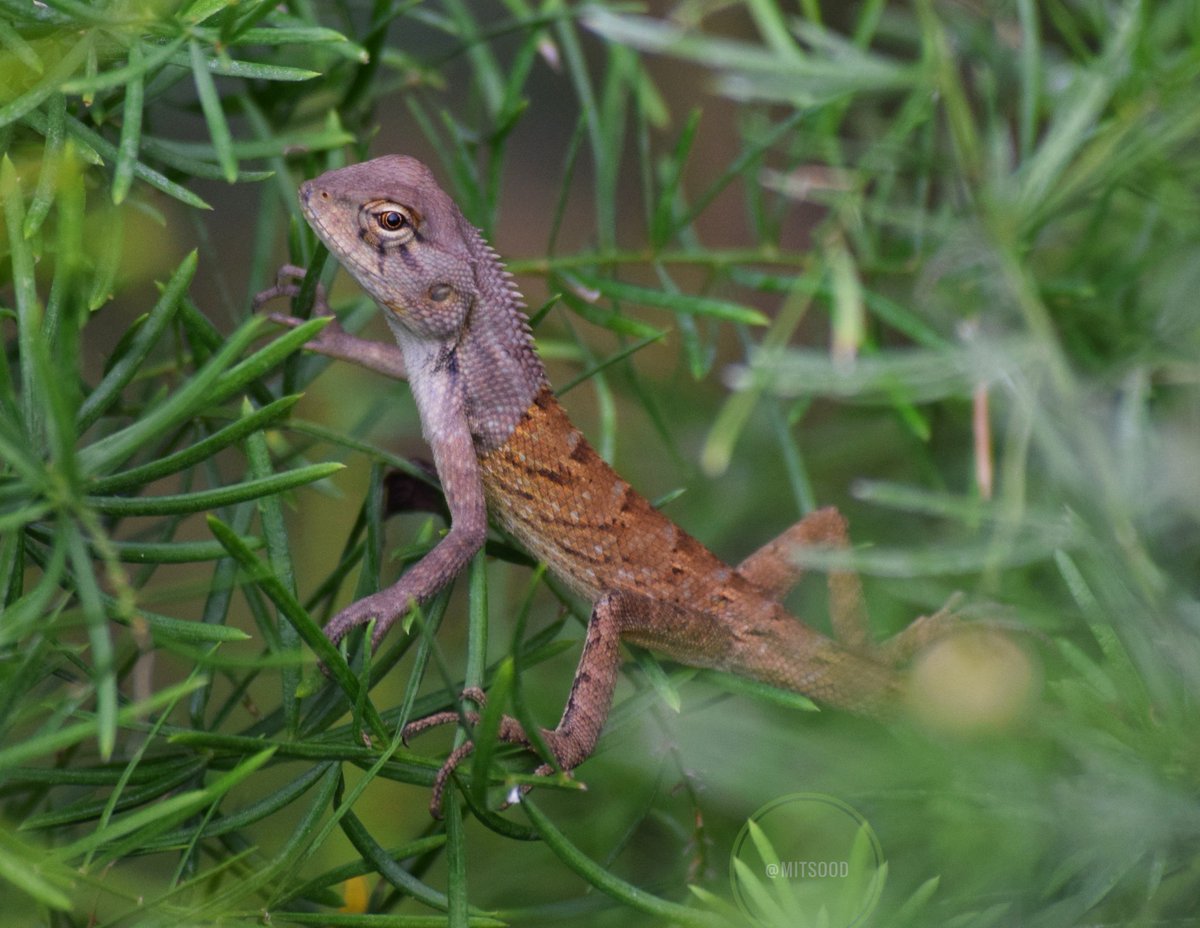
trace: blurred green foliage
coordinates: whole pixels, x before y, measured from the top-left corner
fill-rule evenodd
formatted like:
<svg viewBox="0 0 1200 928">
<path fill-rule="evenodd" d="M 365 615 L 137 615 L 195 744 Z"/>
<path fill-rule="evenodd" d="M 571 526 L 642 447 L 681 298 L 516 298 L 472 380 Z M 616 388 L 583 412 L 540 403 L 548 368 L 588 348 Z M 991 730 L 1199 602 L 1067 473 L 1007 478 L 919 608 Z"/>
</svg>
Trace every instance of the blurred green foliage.
<svg viewBox="0 0 1200 928">
<path fill-rule="evenodd" d="M 728 881 L 732 840 L 758 806 L 794 791 L 826 791 L 866 816 L 888 861 L 876 925 L 1183 924 L 1200 896 L 1200 766 L 1193 729 L 1200 668 L 1196 462 L 1200 460 L 1200 18 L 1193 0 L 857 3 L 683 2 L 661 15 L 608 3 L 306 0 L 0 1 L 0 876 L 6 923 L 38 925 L 287 924 L 739 924 Z M 544 781 L 522 809 L 494 811 L 531 766 L 522 754 L 481 749 L 436 824 L 424 810 L 443 747 L 398 743 L 402 721 L 451 705 L 464 682 L 492 684 L 492 705 L 549 723 L 563 696 L 586 612 L 498 537 L 459 582 L 374 656 L 335 654 L 318 629 L 336 607 L 386 582 L 436 542 L 438 521 L 405 520 L 393 558 L 380 523 L 387 467 L 414 468 L 363 429 L 311 422 L 295 404 L 329 362 L 299 353 L 321 321 L 282 333 L 251 313 L 248 296 L 269 283 L 286 238 L 290 259 L 329 281 L 335 272 L 296 213 L 295 180 L 381 151 L 376 135 L 427 156 L 471 220 L 495 236 L 506 183 L 520 172 L 551 192 L 545 244 L 510 265 L 546 297 L 532 308 L 540 344 L 603 453 L 690 492 L 662 502 L 704 540 L 765 538 L 847 486 L 863 549 L 803 554 L 815 569 L 851 564 L 863 572 L 881 636 L 964 591 L 963 615 L 993 630 L 917 659 L 913 718 L 884 726 L 807 709 L 805 700 L 634 654 L 600 752 L 577 773 L 590 792 Z M 371 463 L 368 492 L 336 503 L 357 514 L 344 538 L 306 515 L 337 494 L 335 456 Z M 236 184 L 242 265 L 219 259 L 223 216 L 206 210 Z M 794 923 L 825 924 L 770 881 L 753 889 Z M 247 295 L 222 300 L 230 325 L 193 294 L 234 279 Z M 361 295 L 335 303 L 352 328 L 373 312 Z M 307 529 L 323 557 L 298 569 L 295 551 Z M 818 585 L 795 601 L 819 625 Z M 451 628 L 465 624 L 465 671 Z"/>
</svg>

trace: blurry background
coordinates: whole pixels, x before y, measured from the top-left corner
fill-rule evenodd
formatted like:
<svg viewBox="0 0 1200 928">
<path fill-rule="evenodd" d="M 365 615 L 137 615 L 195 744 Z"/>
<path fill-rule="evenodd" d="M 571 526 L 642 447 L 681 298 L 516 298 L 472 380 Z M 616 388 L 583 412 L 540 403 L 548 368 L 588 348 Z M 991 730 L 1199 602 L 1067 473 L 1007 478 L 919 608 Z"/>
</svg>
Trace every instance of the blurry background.
<svg viewBox="0 0 1200 928">
<path fill-rule="evenodd" d="M 681 3 L 644 8 L 561 2 L 25 3 L 0 0 L 0 191 L 4 212 L 0 334 L 0 892 L 19 924 L 200 924 L 260 919 L 289 924 L 467 923 L 485 912 L 509 924 L 737 923 L 728 876 L 736 835 L 756 809 L 792 792 L 823 792 L 855 807 L 874 828 L 887 865 L 877 924 L 1174 924 L 1190 916 L 1197 893 L 1196 621 L 1198 411 L 1197 16 L 1194 2 Z M 816 506 L 838 504 L 851 520 L 854 554 L 805 553 L 814 570 L 788 602 L 811 625 L 828 628 L 821 569 L 849 563 L 860 570 L 881 639 L 950 601 L 985 632 L 953 639 L 916 660 L 912 711 L 887 726 L 805 706 L 801 699 L 633 654 L 599 751 L 577 774 L 587 793 L 537 788 L 531 810 L 496 814 L 507 771 L 529 771 L 529 756 L 501 751 L 492 790 L 451 800 L 449 828 L 428 818 L 429 780 L 451 744 L 449 731 L 398 749 L 389 739 L 402 721 L 448 705 L 464 680 L 516 674 L 519 711 L 552 726 L 568 691 L 588 610 L 535 577 L 499 540 L 423 618 L 437 636 L 395 631 L 373 662 L 369 703 L 314 671 L 314 628 L 353 597 L 391 582 L 445 527 L 424 513 L 380 520 L 383 472 L 427 453 L 406 386 L 297 351 L 304 338 L 250 320 L 250 301 L 284 260 L 319 269 L 347 326 L 382 340 L 388 331 L 354 283 L 321 258 L 295 207 L 296 183 L 329 168 L 395 151 L 423 158 L 518 274 L 552 378 L 574 420 L 628 479 L 700 540 L 734 563 Z M 783 880 L 762 882 L 779 924 L 833 924 Z M 867 893 L 848 883 L 824 916 Z"/>
</svg>

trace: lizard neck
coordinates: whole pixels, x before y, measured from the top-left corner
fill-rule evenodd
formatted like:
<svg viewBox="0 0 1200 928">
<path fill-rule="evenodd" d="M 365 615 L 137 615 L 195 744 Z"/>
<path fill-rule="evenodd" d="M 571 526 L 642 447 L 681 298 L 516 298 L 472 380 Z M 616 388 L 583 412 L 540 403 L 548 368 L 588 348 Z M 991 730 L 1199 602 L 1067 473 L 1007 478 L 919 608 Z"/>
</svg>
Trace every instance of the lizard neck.
<svg viewBox="0 0 1200 928">
<path fill-rule="evenodd" d="M 463 239 L 471 253 L 476 297 L 458 332 L 448 340 L 418 337 L 390 313 L 385 315 L 405 358 L 411 384 L 419 406 L 426 390 L 446 389 L 446 382 L 461 398 L 477 449 L 482 455 L 504 444 L 541 390 L 548 387 L 547 373 L 536 351 L 522 297 L 500 259 L 475 227 L 461 218 Z"/>
<path fill-rule="evenodd" d="M 469 240 L 476 255 L 475 270 L 479 297 L 467 318 L 458 346 L 459 358 L 467 407 L 467 415 L 481 453 L 486 453 L 504 443 L 541 390 L 548 386 L 546 371 L 536 352 L 522 296 L 496 253 L 485 241 L 479 231 L 471 227 Z"/>
</svg>

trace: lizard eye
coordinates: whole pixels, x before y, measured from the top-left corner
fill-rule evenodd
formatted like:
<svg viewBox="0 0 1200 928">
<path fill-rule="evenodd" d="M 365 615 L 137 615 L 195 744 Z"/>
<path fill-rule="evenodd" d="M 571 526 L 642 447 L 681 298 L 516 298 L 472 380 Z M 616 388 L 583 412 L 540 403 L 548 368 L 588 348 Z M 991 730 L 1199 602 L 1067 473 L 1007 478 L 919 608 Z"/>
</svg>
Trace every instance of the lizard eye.
<svg viewBox="0 0 1200 928">
<path fill-rule="evenodd" d="M 373 235 L 383 242 L 402 245 L 415 238 L 418 221 L 416 214 L 408 208 L 398 203 L 385 200 L 378 200 L 365 205 L 362 213 L 363 231 L 373 230 Z"/>
<path fill-rule="evenodd" d="M 451 297 L 454 291 L 452 285 L 445 283 L 439 283 L 432 286 L 429 291 L 429 295 L 432 300 L 436 302 L 444 302 Z"/>
</svg>

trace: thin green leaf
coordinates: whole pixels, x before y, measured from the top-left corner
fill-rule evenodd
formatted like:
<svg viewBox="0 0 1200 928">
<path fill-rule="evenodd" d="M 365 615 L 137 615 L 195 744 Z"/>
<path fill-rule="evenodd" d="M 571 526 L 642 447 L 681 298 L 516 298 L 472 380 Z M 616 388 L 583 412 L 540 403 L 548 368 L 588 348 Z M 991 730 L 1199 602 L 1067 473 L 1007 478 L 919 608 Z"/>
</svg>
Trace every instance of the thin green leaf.
<svg viewBox="0 0 1200 928">
<path fill-rule="evenodd" d="M 97 244 L 95 248 L 93 266 L 94 271 L 90 291 L 87 296 L 87 307 L 90 312 L 97 310 L 113 298 L 115 284 L 122 256 L 124 241 L 124 224 L 125 210 L 112 205 L 100 209 L 97 216 L 90 217 L 93 223 L 99 222 L 104 226 L 106 234 Z"/>
<path fill-rule="evenodd" d="M 190 284 L 198 265 L 198 252 L 194 249 L 184 259 L 171 277 L 158 301 L 138 330 L 128 349 L 108 371 L 102 380 L 86 398 L 79 409 L 76 426 L 80 434 L 97 420 L 118 397 L 121 391 L 141 369 L 143 363 L 173 318 Z"/>
<path fill-rule="evenodd" d="M 96 473 L 118 464 L 157 435 L 187 419 L 193 418 L 203 409 L 222 402 L 265 373 L 310 339 L 329 322 L 324 317 L 311 320 L 283 334 L 246 359 L 230 368 L 230 363 L 257 335 L 265 320 L 258 316 L 251 316 L 237 329 L 194 377 L 140 420 L 84 449 L 80 454 L 81 468 Z"/>
<path fill-rule="evenodd" d="M 865 327 L 865 315 L 861 281 L 853 258 L 843 242 L 835 240 L 827 247 L 825 258 L 829 269 L 833 294 L 833 327 L 831 349 L 831 360 L 835 366 L 845 367 L 854 363 L 862 346 Z"/>
<path fill-rule="evenodd" d="M 566 837 L 534 803 L 525 798 L 522 805 L 531 823 L 557 857 L 570 869 L 598 890 L 628 906 L 665 922 L 704 928 L 717 928 L 724 925 L 724 921 L 708 913 L 698 911 L 657 897 L 621 879 L 594 862 L 569 841 Z"/>
<path fill-rule="evenodd" d="M 53 68 L 34 87 L 0 107 L 0 127 L 11 124 L 37 108 L 52 94 L 62 91 L 64 80 L 83 63 L 92 47 L 92 36 L 86 34 L 57 60 Z"/>
<path fill-rule="evenodd" d="M 445 928 L 450 924 L 445 916 L 398 914 L 346 914 L 323 912 L 285 911 L 278 912 L 280 920 L 302 924 L 322 926 L 353 928 Z M 505 928 L 511 923 L 484 915 L 473 915 L 458 923 L 466 928 Z"/>
<path fill-rule="evenodd" d="M 179 13 L 181 19 L 185 22 L 192 25 L 198 25 L 215 15 L 231 7 L 235 7 L 240 4 L 240 0 L 192 0 L 192 2 L 186 3 Z"/>
<path fill-rule="evenodd" d="M 330 462 L 301 467 L 266 478 L 254 479 L 223 487 L 196 492 L 149 497 L 87 496 L 87 504 L 96 511 L 104 514 L 120 516 L 177 514 L 206 511 L 248 500 L 254 500 L 268 494 L 277 493 L 323 479 L 345 468 L 343 464 Z"/>
<path fill-rule="evenodd" d="M 18 423 L 16 414 L 11 416 L 0 416 L 0 455 L 10 472 L 17 474 L 24 482 L 33 487 L 42 487 L 45 481 L 45 472 L 40 458 L 30 446 L 29 440 Z"/>
<path fill-rule="evenodd" d="M 665 333 L 635 319 L 621 315 L 612 311 L 599 308 L 587 299 L 570 292 L 563 292 L 562 301 L 574 312 L 588 322 L 620 335 L 627 335 L 639 339 L 656 340 L 662 337 Z"/>
<path fill-rule="evenodd" d="M 149 807 L 112 821 L 106 827 L 100 828 L 72 843 L 55 850 L 54 856 L 56 860 L 69 861 L 133 834 L 136 842 L 165 830 L 184 818 L 218 799 L 264 765 L 274 755 L 274 749 L 268 747 L 241 762 L 238 766 L 217 778 L 209 786 L 165 799 Z M 111 847 L 105 850 L 101 860 L 110 859 L 119 855 L 120 847 Z"/>
<path fill-rule="evenodd" d="M 0 19 L 0 44 L 17 58 L 24 65 L 37 74 L 44 74 L 44 65 L 41 58 L 35 50 L 6 19 Z"/>
<path fill-rule="evenodd" d="M 126 64 L 120 67 L 64 82 L 61 88 L 63 93 L 74 95 L 83 95 L 92 94 L 115 87 L 122 87 L 139 78 L 144 81 L 146 76 L 159 69 L 188 39 L 187 33 L 180 33 L 165 44 L 155 47 L 152 51 L 135 61 L 132 54 Z"/>
<path fill-rule="evenodd" d="M 840 362 L 824 352 L 799 350 L 784 352 L 755 351 L 749 367 L 738 365 L 729 372 L 729 383 L 738 391 L 764 386 L 780 395 L 788 397 L 817 395 L 851 399 L 857 402 L 893 404 L 898 396 L 910 402 L 930 402 L 940 399 L 969 397 L 976 384 L 1014 375 L 1036 363 L 1036 348 L 1031 344 L 993 343 L 987 353 L 971 348 L 943 351 L 915 349 L 890 350 L 855 359 L 852 363 Z"/>
<path fill-rule="evenodd" d="M 1054 118 L 1043 134 L 1037 149 L 1024 167 L 1020 201 L 1027 212 L 1039 211 L 1072 163 L 1079 150 L 1092 135 L 1096 122 L 1127 70 L 1127 62 L 1142 24 L 1137 4 L 1126 3 L 1116 14 L 1105 36 L 1106 44 L 1103 54 L 1089 69 L 1078 71 L 1072 86 L 1065 90 L 1069 104 L 1054 108 Z"/>
<path fill-rule="evenodd" d="M 44 906 L 61 911 L 70 911 L 72 907 L 71 897 L 68 893 L 75 887 L 76 876 L 70 868 L 50 861 L 44 850 L 21 841 L 4 828 L 0 828 L 0 879 Z"/>
<path fill-rule="evenodd" d="M 459 809 L 462 801 L 457 791 L 451 790 L 445 802 L 447 840 L 446 847 L 447 869 L 448 925 L 454 928 L 467 925 L 469 920 L 468 912 L 467 865 L 464 817 Z"/>
<path fill-rule="evenodd" d="M 594 8 L 582 19 L 585 26 L 609 41 L 651 52 L 660 52 L 701 64 L 721 76 L 718 86 L 726 96 L 742 100 L 776 100 L 802 107 L 828 103 L 855 92 L 897 91 L 912 87 L 921 73 L 916 68 L 842 42 L 838 46 L 840 56 L 836 59 L 821 55 L 800 55 L 791 50 L 784 52 L 756 43 L 710 35 L 699 29 L 646 16 L 614 13 L 602 8 Z"/>
<path fill-rule="evenodd" d="M 136 613 L 136 620 L 145 621 L 156 641 L 173 641 L 188 644 L 208 644 L 251 640 L 251 636 L 237 628 L 194 621 L 177 619 L 155 613 L 139 608 Z"/>
<path fill-rule="evenodd" d="M 163 542 L 159 543 L 110 541 L 110 547 L 117 560 L 127 563 L 187 563 L 214 560 L 226 556 L 225 550 L 218 542 Z M 252 536 L 240 539 L 249 549 L 254 550 L 263 547 L 263 539 Z"/>
<path fill-rule="evenodd" d="M 82 299 L 82 285 L 87 260 L 84 243 L 84 229 L 86 221 L 86 194 L 83 174 L 85 170 L 78 157 L 78 144 L 67 138 L 60 153 L 55 159 L 53 183 L 57 222 L 54 272 L 46 305 L 45 324 L 49 342 L 59 348 L 59 354 L 65 366 L 71 366 L 70 351 L 79 344 L 77 337 L 72 339 L 73 345 L 58 337 L 65 321 L 69 331 L 78 332 L 79 320 L 70 318 L 71 309 Z M 58 106 L 51 106 L 51 123 L 57 121 L 53 111 Z M 72 396 L 76 388 L 71 386 Z"/>
<path fill-rule="evenodd" d="M 155 188 L 192 207 L 208 210 L 212 207 L 199 197 L 141 162 L 137 162 L 134 167 L 134 174 Z M 117 147 L 97 133 L 69 115 L 66 124 L 67 134 L 82 144 L 82 153 L 86 158 L 90 154 L 110 160 L 117 158 Z M 49 132 L 49 122 L 42 113 L 30 112 L 24 118 L 24 122 L 43 135 Z"/>
<path fill-rule="evenodd" d="M 224 175 L 221 167 L 214 162 L 182 153 L 175 149 L 170 142 L 143 135 L 141 142 L 141 150 L 144 155 L 157 161 L 163 165 L 199 179 L 224 180 Z M 270 179 L 275 174 L 271 171 L 259 171 L 239 169 L 237 182 L 252 183 Z M 212 157 L 212 148 L 210 144 L 202 144 L 206 157 Z"/>
<path fill-rule="evenodd" d="M 477 806 L 486 807 L 486 795 L 491 765 L 498 744 L 497 735 L 514 686 L 515 666 L 511 656 L 502 660 L 492 677 L 488 702 L 474 731 L 475 752 L 472 760 L 471 799 Z"/>
<path fill-rule="evenodd" d="M 301 639 L 309 646 L 353 702 L 358 696 L 359 682 L 340 653 L 294 597 L 269 570 L 263 562 L 241 544 L 237 536 L 218 519 L 210 515 L 208 519 L 209 528 L 248 574 L 248 579 L 260 588 L 279 608 L 281 613 L 296 629 Z M 386 727 L 372 704 L 367 701 L 365 716 L 375 735 L 386 741 L 389 737 Z"/>
<path fill-rule="evenodd" d="M 276 24 L 269 27 L 254 27 L 241 30 L 228 44 L 235 45 L 290 46 L 312 44 L 319 44 L 327 47 L 346 46 L 352 51 L 354 57 L 365 61 L 365 49 L 342 33 L 330 28 L 312 25 L 281 25 L 277 19 Z M 343 55 L 343 49 L 337 48 L 338 53 Z"/>
<path fill-rule="evenodd" d="M 216 156 L 227 182 L 234 183 L 238 175 L 237 160 L 232 147 L 232 135 L 226 120 L 222 102 L 218 93 L 209 68 L 209 63 L 199 42 L 193 39 L 189 44 L 190 59 L 194 82 Z"/>
<path fill-rule="evenodd" d="M 356 141 L 354 135 L 339 127 L 326 126 L 318 130 L 282 132 L 273 134 L 268 138 L 237 141 L 232 142 L 232 151 L 237 158 L 242 160 L 275 158 L 285 156 L 297 150 L 315 152 L 341 148 Z M 206 158 L 215 155 L 212 143 L 182 141 L 147 137 L 143 143 L 144 150 L 166 160 L 173 158 Z M 294 198 L 294 188 L 289 188 L 289 198 Z"/>
<path fill-rule="evenodd" d="M 0 535 L 15 531 L 43 517 L 51 509 L 51 504 L 47 502 L 34 503 L 0 514 Z"/>
<path fill-rule="evenodd" d="M 140 41 L 135 39 L 129 50 L 129 62 L 136 72 L 125 85 L 125 97 L 122 112 L 123 118 L 111 191 L 112 201 L 117 205 L 123 202 L 127 195 L 134 176 L 134 167 L 137 161 L 141 137 L 143 94 L 142 50 Z"/>
<path fill-rule="evenodd" d="M 642 305 L 665 309 L 682 314 L 707 316 L 727 321 L 755 325 L 767 325 L 768 318 L 758 310 L 725 300 L 677 293 L 626 283 L 608 278 L 580 275 L 580 282 L 586 287 L 614 300 L 633 302 Z"/>
<path fill-rule="evenodd" d="M 96 702 L 97 748 L 102 759 L 107 760 L 114 751 L 118 721 L 115 655 L 113 643 L 91 555 L 86 546 L 82 532 L 72 524 L 67 527 L 66 544 L 73 585 L 78 595 L 86 626 L 91 650 L 90 663 Z"/>
<path fill-rule="evenodd" d="M 247 319 L 228 339 L 218 352 L 181 388 L 132 424 L 94 443 L 80 452 L 80 465 L 85 472 L 98 473 L 116 465 L 144 446 L 154 437 L 186 420 L 194 417 L 200 410 L 217 401 L 212 398 L 213 386 L 238 355 L 251 343 L 264 323 L 261 317 L 253 316 Z"/>
<path fill-rule="evenodd" d="M 258 351 L 219 376 L 212 392 L 210 403 L 223 402 L 271 370 L 286 358 L 312 340 L 330 321 L 329 317 L 318 317 L 309 320 L 293 329 L 287 331 Z"/>
<path fill-rule="evenodd" d="M 101 796 L 90 796 L 26 818 L 21 824 L 22 830 L 41 830 L 58 826 L 111 818 L 112 812 L 122 812 L 142 805 L 167 793 L 172 792 L 203 773 L 206 763 L 204 759 L 195 757 L 182 764 L 174 764 L 168 769 L 158 769 L 150 783 L 133 783 L 133 768 L 127 764 L 115 784 L 114 789 Z M 112 800 L 120 789 L 119 799 Z"/>
<path fill-rule="evenodd" d="M 50 603 L 56 596 L 61 596 L 61 587 L 66 566 L 68 549 L 65 524 L 60 521 L 49 556 L 41 566 L 43 574 L 31 590 L 10 600 L 4 610 L 5 621 L 0 624 L 0 646 L 10 646 L 22 640 L 31 630 L 33 626 L 46 626 L 56 613 L 50 609 Z"/>
<path fill-rule="evenodd" d="M 5 769 L 52 755 L 96 735 L 98 721 L 93 717 L 85 721 L 72 724 L 0 749 L 0 769 Z M 122 726 L 134 724 L 203 685 L 203 681 L 192 680 L 163 688 L 141 701 L 124 706 L 117 711 L 117 725 Z"/>
<path fill-rule="evenodd" d="M 601 372 L 638 352 L 651 344 L 661 341 L 666 333 L 659 333 L 658 335 L 633 342 L 582 372 L 575 377 L 559 386 L 555 390 L 556 395 L 561 397 L 577 386 L 591 379 Z"/>
<path fill-rule="evenodd" d="M 349 811 L 341 818 L 341 827 L 346 837 L 355 849 L 385 880 L 399 891 L 443 912 L 447 910 L 450 903 L 444 894 L 428 886 L 404 868 L 379 845 L 358 817 Z M 443 916 L 442 925 L 446 924 Z"/>
<path fill-rule="evenodd" d="M 150 461 L 145 464 L 92 482 L 88 488 L 92 494 L 102 494 L 144 486 L 164 477 L 184 470 L 212 457 L 219 451 L 234 444 L 253 432 L 260 430 L 286 415 L 302 397 L 300 393 L 279 399 L 224 427 L 201 440 L 175 453 Z"/>
<path fill-rule="evenodd" d="M 214 57 L 202 60 L 204 68 L 212 75 L 232 77 L 246 79 L 291 82 L 305 81 L 321 76 L 321 72 L 302 68 Z M 179 54 L 172 59 L 172 63 L 185 67 L 190 66 L 195 67 L 195 56 Z M 193 43 L 194 48 L 199 43 Z"/>
<path fill-rule="evenodd" d="M 461 41 L 472 69 L 475 86 L 481 94 L 488 119 L 493 122 L 499 113 L 504 94 L 503 90 L 504 84 L 503 73 L 489 43 L 482 41 L 479 25 L 472 13 L 472 6 L 462 0 L 445 0 L 445 6 L 454 24 L 454 33 Z"/>
<path fill-rule="evenodd" d="M 35 355 L 45 352 L 41 307 L 37 296 L 33 256 L 23 233 L 24 211 L 23 195 L 17 171 L 6 153 L 0 163 L 0 204 L 3 208 L 8 237 L 17 320 L 17 341 L 20 360 L 21 406 L 25 435 L 36 448 L 41 446 L 43 435 L 44 408 L 37 383 Z"/>
<path fill-rule="evenodd" d="M 58 182 L 65 136 L 66 100 L 64 94 L 55 94 L 50 97 L 46 105 L 47 130 L 36 188 L 24 221 L 24 237 L 31 238 L 40 229 L 58 193 Z M 71 262 L 71 255 L 60 255 L 58 260 Z"/>
<path fill-rule="evenodd" d="M 685 166 L 696 136 L 702 111 L 698 108 L 692 110 L 670 157 L 665 162 L 663 171 L 662 184 L 652 215 L 650 234 L 651 241 L 656 250 L 660 250 L 666 244 L 674 230 L 671 221 L 676 199 L 678 195 Z"/>
<path fill-rule="evenodd" d="M 277 496 L 259 497 L 256 501 L 267 550 L 268 561 L 272 574 L 290 595 L 296 596 L 295 574 L 291 558 L 287 532 L 284 524 L 282 507 Z M 280 675 L 282 690 L 282 703 L 288 732 L 294 735 L 299 731 L 299 701 L 296 695 L 301 683 L 300 669 L 296 667 L 288 667 Z M 272 474 L 272 465 L 265 438 L 259 430 L 247 436 L 246 447 L 249 466 L 248 471 L 254 479 L 268 479 Z M 280 651 L 289 651 L 298 649 L 300 639 L 292 624 L 279 620 L 277 615 Z M 242 410 L 243 419 L 249 418 L 255 412 L 249 400 L 244 400 Z M 364 694 L 367 687 L 361 687 Z"/>
</svg>

